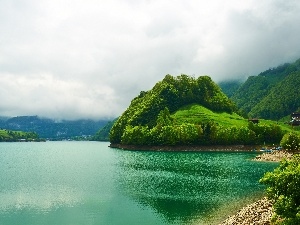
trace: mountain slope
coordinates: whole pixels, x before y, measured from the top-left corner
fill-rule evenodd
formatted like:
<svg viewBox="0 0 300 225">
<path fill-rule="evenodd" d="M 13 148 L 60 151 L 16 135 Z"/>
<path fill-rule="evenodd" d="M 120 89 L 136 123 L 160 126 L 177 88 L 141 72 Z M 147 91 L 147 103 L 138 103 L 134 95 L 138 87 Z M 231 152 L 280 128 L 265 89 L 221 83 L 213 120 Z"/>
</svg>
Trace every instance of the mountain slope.
<svg viewBox="0 0 300 225">
<path fill-rule="evenodd" d="M 234 94 L 239 88 L 243 83 L 241 80 L 231 80 L 227 81 L 223 81 L 218 83 L 219 86 L 224 94 L 226 94 L 230 99 Z"/>
<path fill-rule="evenodd" d="M 109 134 L 111 129 L 113 125 L 116 121 L 119 118 L 114 119 L 113 121 L 109 121 L 104 127 L 97 131 L 97 133 L 93 136 L 91 140 L 94 141 L 109 141 Z"/>
<path fill-rule="evenodd" d="M 257 108 L 261 108 L 261 105 L 261 104 L 267 103 L 265 99 L 263 103 L 260 102 L 270 94 L 276 92 L 279 94 L 283 94 L 294 88 L 294 86 L 288 87 L 292 83 L 282 85 L 279 90 L 277 86 L 282 82 L 291 74 L 295 72 L 300 71 L 300 58 L 296 62 L 292 63 L 287 63 L 277 67 L 265 71 L 256 76 L 251 76 L 247 79 L 245 83 L 241 85 L 237 91 L 232 95 L 231 100 L 235 102 L 238 108 L 245 113 L 252 116 L 256 116 L 267 119 L 277 119 L 280 115 L 281 117 L 285 116 L 293 111 L 295 107 L 290 108 L 286 108 L 286 110 L 282 110 L 277 112 L 277 108 L 273 108 L 273 113 L 259 113 Z M 277 94 L 278 99 L 282 99 L 284 97 L 280 97 Z M 288 106 L 292 105 L 292 103 L 287 103 Z M 288 114 L 282 115 L 283 111 Z M 273 102 L 278 100 L 273 98 Z M 260 104 L 260 105 L 256 107 L 259 103 Z"/>
<path fill-rule="evenodd" d="M 284 79 L 271 89 L 269 94 L 263 98 L 260 102 L 253 107 L 249 113 L 250 117 L 257 117 L 273 119 L 277 120 L 297 110 L 300 106 L 300 71 L 297 71 L 290 74 Z"/>
</svg>

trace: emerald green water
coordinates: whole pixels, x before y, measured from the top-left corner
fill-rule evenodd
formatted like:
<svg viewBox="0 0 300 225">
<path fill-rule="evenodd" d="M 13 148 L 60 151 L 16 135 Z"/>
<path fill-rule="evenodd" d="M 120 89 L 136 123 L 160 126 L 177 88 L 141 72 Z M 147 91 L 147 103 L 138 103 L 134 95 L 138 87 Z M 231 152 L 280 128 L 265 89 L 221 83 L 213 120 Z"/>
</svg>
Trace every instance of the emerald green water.
<svg viewBox="0 0 300 225">
<path fill-rule="evenodd" d="M 273 170 L 278 164 L 249 161 L 256 155 L 252 153 L 193 152 L 149 152 L 127 151 L 108 148 L 109 143 L 93 142 L 47 142 L 45 143 L 0 143 L 0 225 L 38 225 L 43 224 L 77 225 L 96 225 L 173 224 L 210 224 L 227 215 L 229 211 L 262 194 L 264 187 L 258 183 L 259 178 L 267 171 Z"/>
</svg>

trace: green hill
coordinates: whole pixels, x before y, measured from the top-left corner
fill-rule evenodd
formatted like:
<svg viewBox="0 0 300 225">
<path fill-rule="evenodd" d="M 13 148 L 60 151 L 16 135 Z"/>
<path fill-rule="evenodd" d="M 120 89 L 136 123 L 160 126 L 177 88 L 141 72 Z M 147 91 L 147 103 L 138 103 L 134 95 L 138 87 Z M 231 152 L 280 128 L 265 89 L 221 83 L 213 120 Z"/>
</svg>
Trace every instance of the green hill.
<svg viewBox="0 0 300 225">
<path fill-rule="evenodd" d="M 130 105 L 114 124 L 110 132 L 110 141 L 112 145 L 120 144 L 129 145 L 205 145 L 258 144 L 269 143 L 278 144 L 288 127 L 271 121 L 261 120 L 259 124 L 254 124 L 238 114 L 235 106 L 214 82 L 207 76 L 203 76 L 196 79 L 185 75 L 174 77 L 167 75 L 163 80 L 159 82 L 149 91 L 145 92 L 141 92 L 139 96 L 132 100 Z"/>
<path fill-rule="evenodd" d="M 215 111 L 232 113 L 236 110 L 235 106 L 214 82 L 207 76 L 201 76 L 197 79 L 186 75 L 182 75 L 175 77 L 167 74 L 164 79 L 156 84 L 150 91 L 140 93 L 140 95 L 132 100 L 130 105 L 115 123 L 110 132 L 110 143 L 121 143 L 123 135 L 127 126 L 146 126 L 151 129 L 157 125 L 157 119 L 160 112 L 167 108 L 169 112 L 174 112 L 179 109 L 179 108 L 188 104 L 197 103 L 202 105 L 207 108 Z"/>
<path fill-rule="evenodd" d="M 299 82 L 300 62 L 299 58 L 295 63 L 287 63 L 265 71 L 255 76 L 250 76 L 235 92 L 230 99 L 234 101 L 239 109 L 250 116 L 268 119 L 278 119 L 286 116 L 300 107 L 300 102 L 294 102 L 299 96 Z M 291 82 L 292 80 L 296 83 Z"/>
<path fill-rule="evenodd" d="M 31 132 L 15 131 L 8 130 L 4 129 L 0 129 L 0 142 L 8 142 L 25 141 L 43 141 L 39 137 L 35 132 Z"/>
</svg>

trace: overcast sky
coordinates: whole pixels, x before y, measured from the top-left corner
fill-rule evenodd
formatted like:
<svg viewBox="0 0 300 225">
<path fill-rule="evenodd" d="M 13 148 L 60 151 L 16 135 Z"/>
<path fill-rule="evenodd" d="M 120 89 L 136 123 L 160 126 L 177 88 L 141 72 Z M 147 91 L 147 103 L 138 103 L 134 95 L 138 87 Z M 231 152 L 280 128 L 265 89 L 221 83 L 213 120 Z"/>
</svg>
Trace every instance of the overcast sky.
<svg viewBox="0 0 300 225">
<path fill-rule="evenodd" d="M 271 67 L 300 58 L 300 1 L 294 0 L 166 0 L 0 0 L 0 116 L 35 115 L 60 119 L 93 118 L 91 119 L 112 118 L 120 115 L 129 105 L 132 98 L 142 92 L 150 89 L 167 74 L 176 76 L 182 73 L 195 76 L 210 75 L 214 81 L 238 78 L 244 79 L 250 75 L 255 75 Z"/>
</svg>

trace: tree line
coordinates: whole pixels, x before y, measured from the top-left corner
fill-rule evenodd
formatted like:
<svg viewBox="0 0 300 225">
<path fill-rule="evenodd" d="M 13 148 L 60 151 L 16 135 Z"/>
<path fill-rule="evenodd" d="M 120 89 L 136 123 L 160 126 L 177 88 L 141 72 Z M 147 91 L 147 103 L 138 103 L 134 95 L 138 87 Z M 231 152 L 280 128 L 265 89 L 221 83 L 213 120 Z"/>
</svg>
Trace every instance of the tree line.
<svg viewBox="0 0 300 225">
<path fill-rule="evenodd" d="M 198 124 L 184 123 L 180 124 L 176 124 L 172 121 L 173 120 L 167 107 L 159 113 L 156 121 L 156 125 L 153 127 L 139 125 L 137 126 L 128 125 L 126 126 L 121 138 L 121 144 L 134 145 L 226 145 L 241 144 L 245 145 L 264 144 L 278 144 L 283 136 L 283 130 L 276 124 L 256 124 L 249 122 L 247 126 L 222 126 L 212 121 Z"/>
</svg>

